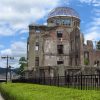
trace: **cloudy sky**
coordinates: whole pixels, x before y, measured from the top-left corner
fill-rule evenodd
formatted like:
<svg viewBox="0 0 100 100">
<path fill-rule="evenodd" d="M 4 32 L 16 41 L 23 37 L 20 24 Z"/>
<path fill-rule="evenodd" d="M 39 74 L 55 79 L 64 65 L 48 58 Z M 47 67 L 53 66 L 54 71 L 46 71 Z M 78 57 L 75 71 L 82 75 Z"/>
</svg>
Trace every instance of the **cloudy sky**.
<svg viewBox="0 0 100 100">
<path fill-rule="evenodd" d="M 10 65 L 14 66 L 12 67 L 17 67 L 18 65 L 19 64 L 15 62 L 19 59 L 17 57 L 25 56 L 26 54 L 26 45 L 28 34 L 28 25 L 32 23 L 45 24 L 47 19 L 48 13 L 53 9 L 56 7 L 61 6 L 68 6 L 73 8 L 79 13 L 81 21 L 81 31 L 84 35 L 86 40 L 91 40 L 95 41 L 100 40 L 100 18 L 100 0 L 0 0 L 0 57 L 3 56 L 9 55 L 10 56 L 14 56 L 15 58 L 16 59 L 12 62 L 10 62 Z M 0 58 L 0 67 L 5 67 L 7 62 Z"/>
</svg>

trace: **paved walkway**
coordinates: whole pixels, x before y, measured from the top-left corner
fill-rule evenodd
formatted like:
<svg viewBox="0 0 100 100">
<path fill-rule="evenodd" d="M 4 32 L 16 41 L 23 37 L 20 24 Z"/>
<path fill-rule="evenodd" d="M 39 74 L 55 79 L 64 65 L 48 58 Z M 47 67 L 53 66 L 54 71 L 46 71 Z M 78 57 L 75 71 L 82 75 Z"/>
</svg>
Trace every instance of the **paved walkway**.
<svg viewBox="0 0 100 100">
<path fill-rule="evenodd" d="M 0 100 L 4 100 L 1 95 L 0 93 Z"/>
</svg>

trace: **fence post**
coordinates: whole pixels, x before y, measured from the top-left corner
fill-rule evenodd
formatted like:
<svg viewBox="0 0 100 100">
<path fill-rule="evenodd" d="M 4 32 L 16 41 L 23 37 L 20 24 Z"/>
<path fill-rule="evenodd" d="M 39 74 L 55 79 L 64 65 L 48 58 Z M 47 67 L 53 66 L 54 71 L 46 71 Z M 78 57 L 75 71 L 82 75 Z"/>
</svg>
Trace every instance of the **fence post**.
<svg viewBox="0 0 100 100">
<path fill-rule="evenodd" d="M 65 87 L 67 84 L 67 75 L 65 70 Z"/>
<path fill-rule="evenodd" d="M 99 84 L 98 82 L 99 85 L 98 85 L 100 89 L 100 72 L 98 76 L 99 78 L 99 82 L 98 80 Z"/>
<path fill-rule="evenodd" d="M 65 73 L 65 87 L 66 85 L 66 71 Z"/>
<path fill-rule="evenodd" d="M 81 73 L 81 91 L 82 89 L 82 71 Z"/>
<path fill-rule="evenodd" d="M 58 88 L 59 86 L 59 73 L 58 75 Z"/>
<path fill-rule="evenodd" d="M 95 88 L 93 89 L 96 89 L 96 74 L 95 77 Z"/>
<path fill-rule="evenodd" d="M 39 75 L 39 79 L 38 83 L 40 84 L 40 77 Z"/>
<path fill-rule="evenodd" d="M 74 79 L 73 81 L 74 77 L 73 79 L 74 76 L 72 72 L 71 81 L 71 85 L 74 89 Z"/>
<path fill-rule="evenodd" d="M 44 75 L 44 86 L 45 84 L 45 73 Z"/>
<path fill-rule="evenodd" d="M 67 85 L 69 89 L 70 83 L 70 76 L 68 72 L 67 79 Z"/>
<path fill-rule="evenodd" d="M 90 78 L 91 82 L 91 85 L 90 86 L 92 90 L 93 86 L 92 81 L 93 83 L 92 78 L 92 74 L 91 76 L 91 80 Z"/>
<path fill-rule="evenodd" d="M 50 84 L 51 86 L 51 76 L 49 79 Z"/>
</svg>

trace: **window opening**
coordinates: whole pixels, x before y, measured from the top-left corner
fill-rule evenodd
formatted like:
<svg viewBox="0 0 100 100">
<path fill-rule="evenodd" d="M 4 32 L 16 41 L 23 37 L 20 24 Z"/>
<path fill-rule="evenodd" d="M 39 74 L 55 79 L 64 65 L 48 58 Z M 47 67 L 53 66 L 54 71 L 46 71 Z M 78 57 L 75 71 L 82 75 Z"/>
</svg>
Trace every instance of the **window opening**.
<svg viewBox="0 0 100 100">
<path fill-rule="evenodd" d="M 58 54 L 63 54 L 63 45 L 57 45 L 57 48 Z"/>
</svg>

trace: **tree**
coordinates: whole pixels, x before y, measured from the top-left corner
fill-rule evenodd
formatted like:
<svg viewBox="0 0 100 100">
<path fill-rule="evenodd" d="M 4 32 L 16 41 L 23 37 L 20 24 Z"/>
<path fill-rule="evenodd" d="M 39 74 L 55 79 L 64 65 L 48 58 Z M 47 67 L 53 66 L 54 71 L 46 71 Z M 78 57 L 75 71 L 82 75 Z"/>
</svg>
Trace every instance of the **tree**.
<svg viewBox="0 0 100 100">
<path fill-rule="evenodd" d="M 23 75 L 24 71 L 24 69 L 27 65 L 25 57 L 21 57 L 19 60 L 20 67 L 19 70 L 19 74 L 22 75 Z"/>
<path fill-rule="evenodd" d="M 96 45 L 96 47 L 99 51 L 100 49 L 100 40 L 99 40 Z"/>
</svg>

